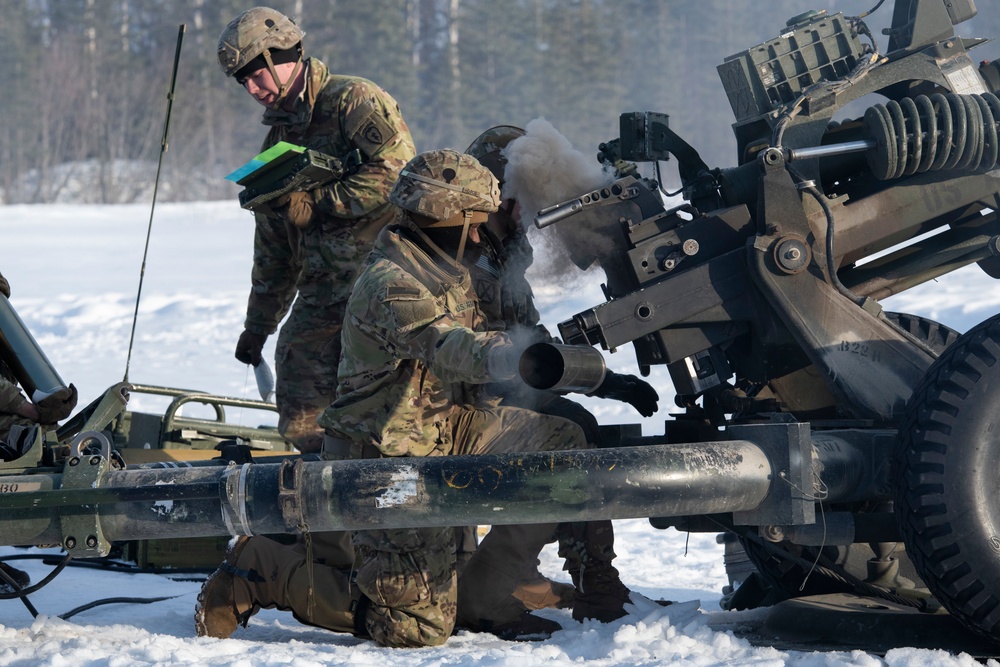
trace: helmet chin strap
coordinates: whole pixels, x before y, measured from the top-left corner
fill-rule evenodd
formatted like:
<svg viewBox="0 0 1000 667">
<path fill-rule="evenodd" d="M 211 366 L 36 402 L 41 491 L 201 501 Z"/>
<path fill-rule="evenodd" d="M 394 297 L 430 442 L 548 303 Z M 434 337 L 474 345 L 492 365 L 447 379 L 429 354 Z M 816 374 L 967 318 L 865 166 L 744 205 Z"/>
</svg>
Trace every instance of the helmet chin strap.
<svg viewBox="0 0 1000 667">
<path fill-rule="evenodd" d="M 287 96 L 289 89 L 296 79 L 303 67 L 303 53 L 300 45 L 299 50 L 299 56 L 295 68 L 285 82 L 280 81 L 271 57 L 270 49 L 265 49 L 262 53 L 270 74 L 274 82 L 278 87 L 278 94 L 274 103 L 267 108 L 273 110 L 278 110 L 284 102 Z"/>
<path fill-rule="evenodd" d="M 456 257 L 457 262 L 461 264 L 467 240 L 470 226 L 473 216 L 473 211 L 469 210 L 462 211 L 464 219 L 463 228 Z"/>
</svg>

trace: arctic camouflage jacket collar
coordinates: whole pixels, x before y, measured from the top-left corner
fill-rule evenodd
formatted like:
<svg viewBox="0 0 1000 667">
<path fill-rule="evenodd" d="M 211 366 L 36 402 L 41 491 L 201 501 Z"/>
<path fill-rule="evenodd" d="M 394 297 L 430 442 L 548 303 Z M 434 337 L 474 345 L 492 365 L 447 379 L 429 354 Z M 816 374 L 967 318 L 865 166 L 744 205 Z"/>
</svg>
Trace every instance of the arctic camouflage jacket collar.
<svg viewBox="0 0 1000 667">
<path fill-rule="evenodd" d="M 322 89 L 329 72 L 325 64 L 317 58 L 307 58 L 304 64 L 306 82 L 303 90 L 295 102 L 294 108 L 290 111 L 280 108 L 276 110 L 267 109 L 262 116 L 262 124 L 270 126 L 281 125 L 289 126 L 291 132 L 302 132 L 310 123 L 317 94 Z"/>
</svg>

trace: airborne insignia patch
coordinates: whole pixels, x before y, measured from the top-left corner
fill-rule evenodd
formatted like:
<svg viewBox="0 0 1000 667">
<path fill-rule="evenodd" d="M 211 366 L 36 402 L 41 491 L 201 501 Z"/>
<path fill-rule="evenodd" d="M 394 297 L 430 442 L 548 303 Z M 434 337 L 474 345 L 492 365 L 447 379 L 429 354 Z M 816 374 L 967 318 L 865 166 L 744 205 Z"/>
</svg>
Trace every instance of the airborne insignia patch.
<svg viewBox="0 0 1000 667">
<path fill-rule="evenodd" d="M 364 129 L 362 133 L 365 139 L 370 143 L 374 145 L 381 145 L 383 142 L 382 133 L 374 122 L 370 122 Z"/>
<path fill-rule="evenodd" d="M 398 133 L 381 114 L 375 106 L 369 103 L 363 108 L 364 115 L 353 119 L 357 124 L 350 123 L 349 132 L 349 140 L 369 158 L 373 155 Z"/>
</svg>

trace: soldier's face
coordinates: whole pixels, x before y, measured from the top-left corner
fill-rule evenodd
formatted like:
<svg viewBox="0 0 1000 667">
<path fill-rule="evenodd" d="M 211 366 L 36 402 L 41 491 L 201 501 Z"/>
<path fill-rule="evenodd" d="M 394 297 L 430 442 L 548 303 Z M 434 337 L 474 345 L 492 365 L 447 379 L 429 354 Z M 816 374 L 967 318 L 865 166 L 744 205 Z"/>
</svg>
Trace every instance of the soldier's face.
<svg viewBox="0 0 1000 667">
<path fill-rule="evenodd" d="M 468 234 L 468 240 L 474 244 L 481 244 L 481 239 L 479 231 L 480 224 L 474 224 L 469 227 Z"/>
<path fill-rule="evenodd" d="M 274 104 L 278 97 L 279 91 L 279 86 L 275 81 L 267 67 L 262 67 L 246 76 L 240 82 L 251 96 L 262 106 L 269 107 Z M 274 68 L 279 79 L 283 82 L 287 82 L 295 68 L 297 63 L 291 62 L 278 64 Z"/>
</svg>

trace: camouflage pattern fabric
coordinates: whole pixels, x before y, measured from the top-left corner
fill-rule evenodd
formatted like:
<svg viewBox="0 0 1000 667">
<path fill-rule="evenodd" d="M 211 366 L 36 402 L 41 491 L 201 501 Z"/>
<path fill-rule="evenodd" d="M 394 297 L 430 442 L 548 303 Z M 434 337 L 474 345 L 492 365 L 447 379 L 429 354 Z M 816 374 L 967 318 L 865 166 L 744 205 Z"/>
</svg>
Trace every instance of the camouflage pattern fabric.
<svg viewBox="0 0 1000 667">
<path fill-rule="evenodd" d="M 275 383 L 276 401 L 279 408 L 278 431 L 303 453 L 319 453 L 322 446 L 323 429 L 317 424 L 317 418 L 330 404 L 336 394 L 337 380 L 337 368 L 341 355 L 341 331 L 346 303 L 339 303 L 324 307 L 317 307 L 305 302 L 298 302 L 279 332 L 275 353 L 277 374 Z"/>
<path fill-rule="evenodd" d="M 17 414 L 17 409 L 29 401 L 19 389 L 17 384 L 0 373 L 0 440 L 5 440 L 14 424 L 27 425 L 32 424 L 31 420 L 22 417 Z M 0 364 L 0 369 L 6 370 L 6 367 Z"/>
<path fill-rule="evenodd" d="M 394 530 L 360 531 L 355 534 L 355 547 L 360 560 L 356 580 L 359 590 L 372 602 L 363 621 L 368 634 L 381 645 L 393 647 L 417 647 L 442 645 L 450 636 L 454 628 L 457 609 L 457 578 L 455 566 L 454 528 L 426 528 Z"/>
<path fill-rule="evenodd" d="M 471 156 L 447 148 L 420 154 L 403 169 L 389 196 L 389 201 L 405 210 L 448 225 L 463 224 L 453 219 L 464 211 L 478 211 L 488 213 L 496 211 L 500 203 L 500 189 L 496 177 Z M 438 226 L 425 224 L 421 226 Z"/>
<path fill-rule="evenodd" d="M 363 446 L 372 445 L 386 456 L 450 454 L 453 440 L 446 421 L 456 410 L 475 401 L 475 390 L 468 385 L 499 379 L 491 374 L 488 357 L 502 348 L 511 348 L 511 342 L 502 332 L 480 332 L 483 322 L 467 271 L 460 265 L 436 256 L 436 261 L 403 234 L 430 240 L 405 216 L 397 226 L 384 229 L 349 300 L 342 336 L 343 354 L 339 369 L 338 399 L 320 416 L 319 423 L 333 433 L 355 443 L 359 457 Z"/>
<path fill-rule="evenodd" d="M 587 447 L 582 431 L 572 422 L 516 408 L 475 405 L 475 386 L 496 379 L 487 360 L 492 347 L 511 345 L 502 333 L 478 331 L 484 324 L 466 269 L 437 255 L 433 260 L 424 248 L 430 239 L 407 217 L 381 233 L 350 298 L 343 333 L 339 397 L 319 419 L 329 432 L 353 441 L 357 457 L 375 447 L 383 456 L 416 456 L 550 450 Z M 471 559 L 460 586 L 455 585 L 455 528 L 361 531 L 354 536 L 360 560 L 356 585 L 373 602 L 364 619 L 366 630 L 383 646 L 413 646 L 442 644 L 453 631 L 461 589 L 483 591 L 484 606 L 471 605 L 472 627 L 496 627 L 517 617 L 526 610 L 511 593 L 527 562 L 533 562 L 543 544 L 552 538 L 556 525 L 509 528 L 523 538 L 486 541 Z M 498 561 L 511 576 L 497 579 L 495 567 L 474 566 Z M 513 544 L 524 552 L 511 557 L 504 549 Z"/>
<path fill-rule="evenodd" d="M 320 306 L 346 301 L 353 281 L 379 229 L 396 215 L 387 199 L 400 169 L 414 156 L 413 140 L 394 100 L 378 86 L 362 78 L 332 75 L 321 61 L 311 57 L 308 62 L 306 91 L 292 112 L 266 111 L 263 122 L 272 126 L 261 150 L 285 140 L 338 157 L 356 148 L 361 150 L 365 161 L 356 173 L 331 185 L 312 191 L 320 215 L 303 231 L 276 217 L 257 215 L 252 286 L 245 325 L 248 330 L 263 334 L 274 333 L 297 291 L 301 300 Z"/>
<path fill-rule="evenodd" d="M 273 9 L 266 7 L 255 7 L 242 13 L 231 21 L 223 31 L 218 44 L 217 55 L 220 66 L 227 76 L 232 76 L 266 49 L 283 50 L 291 49 L 301 41 L 305 33 L 289 18 Z"/>
<path fill-rule="evenodd" d="M 303 452 L 317 451 L 323 434 L 314 418 L 335 398 L 336 370 L 339 359 L 339 328 L 350 289 L 378 231 L 397 214 L 386 199 L 400 169 L 414 154 L 413 140 L 394 100 L 378 86 L 362 78 L 332 75 L 321 61 L 309 58 L 306 89 L 291 112 L 267 110 L 263 122 L 272 126 L 262 148 L 287 140 L 337 157 L 359 148 L 365 161 L 356 173 L 332 185 L 313 190 L 318 214 L 304 230 L 276 216 L 256 215 L 252 288 L 247 305 L 246 330 L 269 336 L 291 307 L 292 312 L 279 337 L 276 358 L 276 396 L 279 413 L 279 431 Z"/>
<path fill-rule="evenodd" d="M 481 631 L 516 621 L 526 609 L 522 602 L 512 595 L 527 568 L 533 568 L 542 547 L 556 538 L 558 526 L 554 524 L 534 524 L 526 526 L 493 526 L 467 564 L 459 583 L 458 602 L 458 621 L 462 626 Z M 564 419 L 514 407 L 489 407 L 477 409 L 465 409 L 453 417 L 454 454 L 493 454 L 523 451 L 550 451 L 589 448 L 584 435 L 576 424 Z M 567 544 L 567 548 L 576 548 L 576 544 Z"/>
<path fill-rule="evenodd" d="M 534 304 L 532 290 L 524 274 L 533 261 L 532 249 L 526 235 L 522 232 L 503 240 L 503 249 L 498 253 L 490 243 L 483 244 L 483 253 L 476 265 L 470 268 L 474 287 L 490 330 L 512 330 L 516 328 L 532 329 L 539 325 L 540 315 Z"/>
<path fill-rule="evenodd" d="M 570 571 L 579 570 L 582 563 L 610 563 L 616 556 L 613 547 L 614 539 L 613 526 L 610 520 L 579 522 L 560 524 L 558 531 L 559 545 L 559 555 L 565 559 L 564 569 Z"/>
<path fill-rule="evenodd" d="M 389 646 L 414 646 L 443 644 L 460 618 L 463 626 L 482 631 L 514 621 L 526 610 L 522 603 L 511 595 L 527 564 L 534 563 L 542 546 L 554 539 L 557 524 L 533 524 L 529 526 L 495 526 L 469 560 L 463 576 L 456 588 L 456 529 L 449 528 L 362 531 L 355 534 L 355 547 L 361 560 L 357 576 L 357 587 L 374 603 L 365 620 L 366 629 L 379 643 Z M 588 447 L 582 433 L 573 422 L 516 408 L 462 408 L 453 413 L 448 421 L 453 447 L 450 454 L 486 454 L 522 451 L 548 451 Z"/>
<path fill-rule="evenodd" d="M 492 243 L 483 243 L 483 254 L 475 265 L 469 269 L 475 291 L 489 330 L 510 332 L 518 340 L 558 342 L 540 323 L 540 316 L 534 304 L 533 293 L 525 275 L 533 260 L 533 251 L 526 234 L 515 224 L 509 224 L 509 216 L 502 210 L 491 215 L 491 224 L 495 218 L 502 219 L 493 227 L 518 230 L 504 237 L 499 252 Z M 555 393 L 534 389 L 517 377 L 505 382 L 486 385 L 483 390 L 499 400 L 502 405 L 521 407 L 571 420 L 582 428 L 588 443 L 595 445 L 600 442 L 600 429 L 596 417 L 580 404 Z"/>
</svg>

